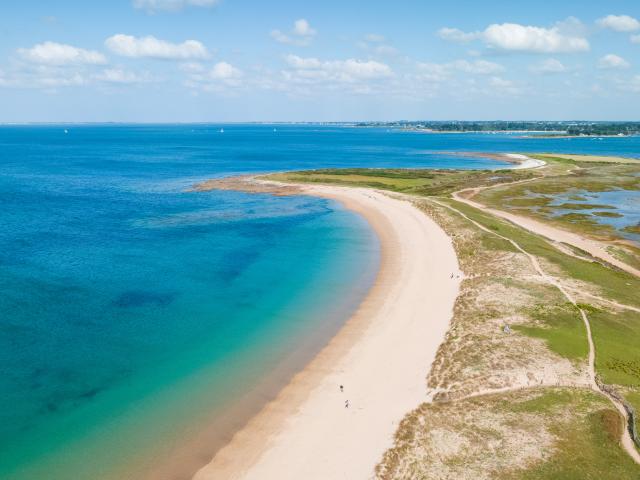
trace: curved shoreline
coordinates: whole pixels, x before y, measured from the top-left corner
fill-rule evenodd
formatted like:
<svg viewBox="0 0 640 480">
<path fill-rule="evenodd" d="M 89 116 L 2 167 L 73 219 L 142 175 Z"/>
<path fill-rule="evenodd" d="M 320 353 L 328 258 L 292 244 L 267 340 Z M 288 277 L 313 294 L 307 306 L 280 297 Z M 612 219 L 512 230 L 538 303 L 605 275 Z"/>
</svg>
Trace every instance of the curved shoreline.
<svg viewBox="0 0 640 480">
<path fill-rule="evenodd" d="M 426 377 L 437 350 L 448 329 L 459 284 L 457 258 L 450 239 L 439 226 L 411 203 L 370 189 L 326 186 L 296 186 L 302 193 L 337 200 L 366 219 L 381 240 L 381 266 L 374 285 L 356 312 L 322 351 L 268 404 L 218 452 L 212 460 L 195 475 L 196 480 L 222 479 L 287 479 L 368 478 L 392 441 L 396 426 L 405 414 L 427 399 Z M 345 408 L 345 400 L 350 400 L 349 408 Z"/>
</svg>

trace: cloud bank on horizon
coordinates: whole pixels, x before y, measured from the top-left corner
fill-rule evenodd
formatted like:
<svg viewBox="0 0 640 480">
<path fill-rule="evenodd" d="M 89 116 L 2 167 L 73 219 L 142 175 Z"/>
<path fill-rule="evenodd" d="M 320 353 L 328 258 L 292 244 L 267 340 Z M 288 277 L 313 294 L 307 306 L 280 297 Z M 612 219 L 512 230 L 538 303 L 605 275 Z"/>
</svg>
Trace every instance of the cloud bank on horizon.
<svg viewBox="0 0 640 480">
<path fill-rule="evenodd" d="M 137 0 L 107 10 L 97 29 L 80 33 L 55 26 L 86 19 L 67 12 L 41 16 L 39 30 L 12 31 L 0 52 L 0 100 L 7 99 L 0 121 L 55 120 L 152 120 L 148 116 L 164 113 L 158 120 L 336 120 L 378 118 L 614 118 L 617 109 L 620 118 L 633 118 L 640 100 L 640 75 L 637 59 L 640 52 L 640 22 L 638 15 L 610 10 L 609 5 L 590 12 L 591 18 L 555 17 L 551 11 L 547 22 L 502 21 L 492 22 L 465 16 L 464 25 L 450 22 L 461 17 L 429 11 L 430 29 L 423 28 L 419 18 L 404 18 L 396 10 L 362 17 L 357 10 L 336 20 L 333 15 L 340 4 L 295 10 L 310 10 L 303 16 L 255 2 L 252 13 L 233 0 Z M 90 98 L 98 108 L 88 117 L 79 104 L 67 112 L 69 118 L 55 118 L 50 105 L 73 105 L 76 98 Z M 19 110 L 21 96 L 40 99 L 27 110 Z M 151 108 L 142 115 L 131 103 L 132 98 Z M 24 12 L 14 6 L 16 23 Z M 482 17 L 492 12 L 485 4 Z M 549 116 L 539 109 L 550 106 Z"/>
</svg>

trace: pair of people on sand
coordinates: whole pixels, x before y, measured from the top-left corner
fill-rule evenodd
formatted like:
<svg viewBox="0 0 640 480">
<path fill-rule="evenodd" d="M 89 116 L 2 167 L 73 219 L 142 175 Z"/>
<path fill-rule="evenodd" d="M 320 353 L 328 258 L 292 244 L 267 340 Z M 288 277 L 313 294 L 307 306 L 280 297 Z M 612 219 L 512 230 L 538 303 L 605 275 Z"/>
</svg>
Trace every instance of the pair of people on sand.
<svg viewBox="0 0 640 480">
<path fill-rule="evenodd" d="M 349 408 L 349 400 L 347 400 L 349 399 L 345 400 L 345 408 Z M 338 387 L 340 388 L 340 392 L 343 393 L 344 391 L 344 387 L 345 386 L 341 385 Z"/>
</svg>

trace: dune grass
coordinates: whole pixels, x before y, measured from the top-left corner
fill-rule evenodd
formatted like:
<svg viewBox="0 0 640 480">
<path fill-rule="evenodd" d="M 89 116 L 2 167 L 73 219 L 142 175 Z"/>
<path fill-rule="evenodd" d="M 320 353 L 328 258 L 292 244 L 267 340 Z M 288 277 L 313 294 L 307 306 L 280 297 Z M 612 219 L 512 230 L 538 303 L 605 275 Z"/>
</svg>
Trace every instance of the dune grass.
<svg viewBox="0 0 640 480">
<path fill-rule="evenodd" d="M 627 164 L 640 164 L 640 159 L 632 158 L 628 157 L 610 156 L 584 155 L 564 154 L 557 154 L 538 154 L 534 156 L 542 159 L 555 160 L 553 159 L 567 160 L 577 162 L 602 163 Z"/>
<path fill-rule="evenodd" d="M 428 478 L 490 479 L 511 480 L 629 480 L 638 478 L 638 467 L 617 444 L 622 425 L 622 419 L 603 397 L 590 391 L 570 388 L 549 388 L 518 391 L 506 394 L 491 395 L 455 402 L 436 404 L 424 404 L 407 416 L 398 429 L 393 448 L 388 451 L 375 471 L 379 480 Z"/>
<path fill-rule="evenodd" d="M 608 298 L 627 304 L 640 307 L 640 283 L 640 279 L 628 273 L 607 267 L 597 262 L 586 261 L 565 254 L 556 249 L 541 237 L 491 215 L 457 201 L 448 199 L 444 200 L 474 220 L 499 234 L 512 239 L 528 252 L 544 259 L 556 268 L 567 277 L 591 284 Z"/>
<path fill-rule="evenodd" d="M 399 169 L 321 169 L 268 175 L 266 178 L 278 181 L 290 182 L 317 183 L 357 186 L 385 189 L 397 192 L 427 196 L 448 194 L 459 189 L 490 184 L 495 184 L 534 178 L 542 174 L 537 170 L 499 170 L 493 171 L 449 170 Z"/>
</svg>

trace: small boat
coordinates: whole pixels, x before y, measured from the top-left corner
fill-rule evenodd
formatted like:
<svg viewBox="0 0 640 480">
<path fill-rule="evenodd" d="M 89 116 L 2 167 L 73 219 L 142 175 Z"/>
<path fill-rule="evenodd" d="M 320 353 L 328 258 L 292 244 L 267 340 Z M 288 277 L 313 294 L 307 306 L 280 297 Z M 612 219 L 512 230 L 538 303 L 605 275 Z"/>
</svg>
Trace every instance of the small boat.
<svg viewBox="0 0 640 480">
<path fill-rule="evenodd" d="M 224 133 L 224 129 L 222 127 L 220 130 L 220 133 Z"/>
<path fill-rule="evenodd" d="M 64 129 L 64 133 L 67 134 L 68 134 L 68 130 L 66 129 Z"/>
</svg>

